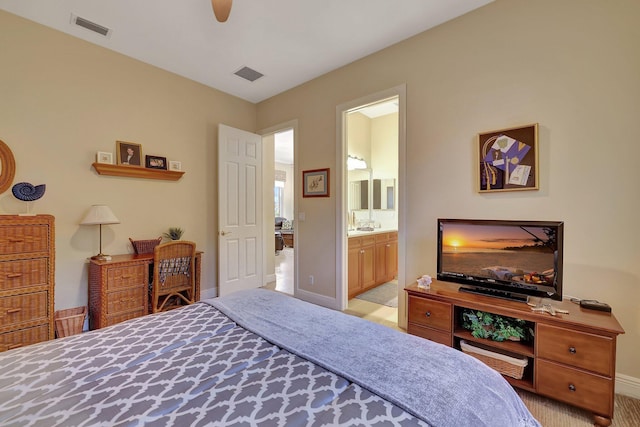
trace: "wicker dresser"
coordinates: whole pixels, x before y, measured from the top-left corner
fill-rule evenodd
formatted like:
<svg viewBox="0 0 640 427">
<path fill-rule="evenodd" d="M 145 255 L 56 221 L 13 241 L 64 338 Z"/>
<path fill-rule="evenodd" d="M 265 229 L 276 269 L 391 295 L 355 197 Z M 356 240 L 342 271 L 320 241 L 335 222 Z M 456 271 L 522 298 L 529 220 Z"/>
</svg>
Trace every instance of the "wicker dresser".
<svg viewBox="0 0 640 427">
<path fill-rule="evenodd" d="M 153 258 L 133 255 L 114 255 L 111 260 L 106 261 L 96 260 L 90 260 L 89 271 L 89 286 L 90 330 L 97 329 L 112 325 L 123 321 L 148 314 L 148 296 L 149 268 Z"/>
<path fill-rule="evenodd" d="M 50 215 L 22 216 L 11 215 L 0 215 L 0 352 L 54 338 L 54 278 L 55 262 L 54 217 Z"/>
<path fill-rule="evenodd" d="M 153 252 L 144 254 L 127 254 L 113 255 L 111 260 L 89 260 L 89 317 L 91 330 L 102 328 L 130 319 L 149 314 L 149 277 L 152 273 L 154 257 Z M 195 282 L 196 287 L 195 300 L 200 301 L 201 251 L 197 251 L 195 262 Z"/>
</svg>

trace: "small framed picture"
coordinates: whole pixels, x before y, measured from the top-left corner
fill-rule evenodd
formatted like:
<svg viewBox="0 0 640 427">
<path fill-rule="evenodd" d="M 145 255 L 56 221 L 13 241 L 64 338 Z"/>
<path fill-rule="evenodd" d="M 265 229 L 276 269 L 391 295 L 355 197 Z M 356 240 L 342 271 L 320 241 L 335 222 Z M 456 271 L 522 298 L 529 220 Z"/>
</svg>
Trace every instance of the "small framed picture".
<svg viewBox="0 0 640 427">
<path fill-rule="evenodd" d="M 98 163 L 109 164 L 113 164 L 113 154 L 109 152 L 102 152 L 98 151 L 96 155 L 96 162 Z"/>
<path fill-rule="evenodd" d="M 141 144 L 134 143 L 121 141 L 116 141 L 117 161 L 119 165 L 142 166 L 141 160 L 142 158 L 142 153 Z"/>
<path fill-rule="evenodd" d="M 169 161 L 169 170 L 176 171 L 181 171 L 181 162 L 179 161 Z"/>
<path fill-rule="evenodd" d="M 146 168 L 156 169 L 167 170 L 167 162 L 165 157 L 154 156 L 150 155 L 146 155 L 145 158 L 145 164 Z"/>
<path fill-rule="evenodd" d="M 329 182 L 330 178 L 329 171 L 329 167 L 324 169 L 320 169 L 303 171 L 303 197 L 330 197 Z"/>
</svg>

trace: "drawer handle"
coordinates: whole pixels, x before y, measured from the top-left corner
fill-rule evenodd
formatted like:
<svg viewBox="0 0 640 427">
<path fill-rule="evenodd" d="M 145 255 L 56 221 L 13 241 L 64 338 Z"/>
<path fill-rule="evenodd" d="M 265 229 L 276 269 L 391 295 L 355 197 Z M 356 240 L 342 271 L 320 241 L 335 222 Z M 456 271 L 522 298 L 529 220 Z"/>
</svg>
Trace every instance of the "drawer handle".
<svg viewBox="0 0 640 427">
<path fill-rule="evenodd" d="M 24 345 L 20 343 L 17 344 L 13 344 L 8 346 L 8 350 L 10 350 L 21 347 Z"/>
<path fill-rule="evenodd" d="M 574 354 L 578 353 L 577 352 L 576 348 L 572 346 L 570 347 L 569 348 L 569 353 Z"/>
<path fill-rule="evenodd" d="M 429 311 L 428 310 L 425 314 L 426 317 L 430 317 L 431 316 L 431 312 Z"/>
<path fill-rule="evenodd" d="M 22 277 L 22 273 L 9 273 L 11 274 L 7 274 L 7 278 L 17 278 Z"/>
<path fill-rule="evenodd" d="M 386 244 L 387 249 L 389 246 L 390 248 L 390 244 Z"/>
<path fill-rule="evenodd" d="M 129 275 L 125 275 L 121 276 L 121 279 L 129 279 L 133 276 Z"/>
<path fill-rule="evenodd" d="M 10 238 L 8 239 L 10 243 L 23 243 L 24 241 L 24 239 L 12 238 Z"/>
<path fill-rule="evenodd" d="M 7 309 L 7 314 L 14 314 L 19 312 L 23 309 L 21 308 L 14 308 L 12 309 Z"/>
<path fill-rule="evenodd" d="M 136 299 L 134 298 L 129 298 L 125 299 L 122 299 L 121 298 L 120 303 L 131 302 L 135 302 Z"/>
<path fill-rule="evenodd" d="M 569 384 L 569 386 L 568 387 L 571 392 L 575 392 L 576 390 L 576 386 L 573 384 Z"/>
</svg>

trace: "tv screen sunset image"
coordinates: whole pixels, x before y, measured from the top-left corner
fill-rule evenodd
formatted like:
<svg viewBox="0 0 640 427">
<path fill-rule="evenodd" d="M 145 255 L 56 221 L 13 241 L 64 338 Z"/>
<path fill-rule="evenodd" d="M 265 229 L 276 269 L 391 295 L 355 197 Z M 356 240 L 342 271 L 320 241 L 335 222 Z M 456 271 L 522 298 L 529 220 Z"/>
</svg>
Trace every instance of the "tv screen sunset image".
<svg viewBox="0 0 640 427">
<path fill-rule="evenodd" d="M 471 276 L 520 282 L 551 284 L 554 278 L 554 262 L 557 243 L 554 229 L 547 227 L 536 227 L 445 223 L 442 227 L 442 246 L 441 271 Z"/>
</svg>

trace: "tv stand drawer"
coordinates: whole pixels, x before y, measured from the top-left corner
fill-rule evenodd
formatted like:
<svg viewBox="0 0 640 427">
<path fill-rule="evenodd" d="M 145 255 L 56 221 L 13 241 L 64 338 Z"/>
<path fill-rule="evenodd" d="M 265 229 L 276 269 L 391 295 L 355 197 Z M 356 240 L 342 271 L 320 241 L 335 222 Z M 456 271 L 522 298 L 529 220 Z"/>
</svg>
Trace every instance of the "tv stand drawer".
<svg viewBox="0 0 640 427">
<path fill-rule="evenodd" d="M 537 334 L 538 352 L 538 357 L 591 371 L 608 376 L 612 376 L 612 358 L 614 347 L 614 340 L 609 337 L 581 332 L 544 324 L 538 324 Z"/>
<path fill-rule="evenodd" d="M 586 408 L 598 414 L 605 415 L 612 414 L 613 378 L 593 374 L 544 360 L 537 360 L 537 387 L 538 393 L 567 403 Z"/>
<path fill-rule="evenodd" d="M 413 323 L 424 326 L 436 329 L 450 333 L 452 329 L 452 304 L 410 296 L 409 297 L 409 310 L 408 319 L 409 323 Z"/>
</svg>

